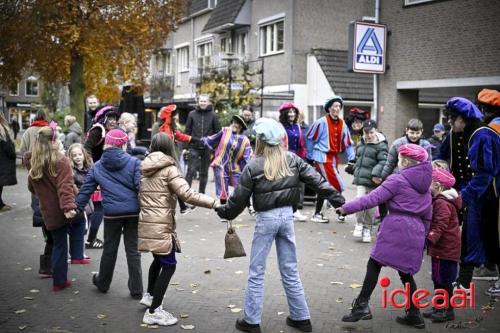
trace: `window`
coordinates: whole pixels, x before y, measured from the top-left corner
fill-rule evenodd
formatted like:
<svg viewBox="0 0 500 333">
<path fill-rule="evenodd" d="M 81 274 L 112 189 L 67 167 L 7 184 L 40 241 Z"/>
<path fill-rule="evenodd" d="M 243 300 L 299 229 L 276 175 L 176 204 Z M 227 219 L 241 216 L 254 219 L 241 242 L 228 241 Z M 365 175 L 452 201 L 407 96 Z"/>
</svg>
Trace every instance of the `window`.
<svg viewBox="0 0 500 333">
<path fill-rule="evenodd" d="M 10 88 L 9 91 L 9 95 L 12 96 L 19 96 L 19 83 L 16 83 L 16 85 Z"/>
<path fill-rule="evenodd" d="M 434 0 L 404 0 L 404 5 L 407 6 L 423 3 L 427 2 L 436 1 Z"/>
<path fill-rule="evenodd" d="M 177 49 L 177 71 L 180 72 L 188 71 L 189 69 L 189 47 L 185 46 L 187 47 L 182 47 Z"/>
<path fill-rule="evenodd" d="M 198 68 L 205 68 L 211 66 L 212 62 L 212 42 L 207 42 L 209 43 L 200 44 L 197 46 L 197 50 Z"/>
<path fill-rule="evenodd" d="M 37 80 L 35 79 L 28 79 L 26 82 L 26 91 L 25 95 L 28 96 L 38 96 L 39 92 L 39 85 Z"/>
<path fill-rule="evenodd" d="M 169 52 L 162 52 L 156 55 L 155 56 L 155 62 L 154 75 L 159 76 L 163 76 L 171 74 L 171 53 Z"/>
<path fill-rule="evenodd" d="M 245 33 L 241 33 L 236 36 L 236 53 L 242 55 L 246 54 L 248 47 L 247 45 L 248 41 L 248 32 L 243 32 Z"/>
<path fill-rule="evenodd" d="M 284 20 L 275 22 L 260 27 L 260 52 L 261 56 L 275 54 L 284 52 Z"/>
<path fill-rule="evenodd" d="M 225 53 L 229 53 L 232 52 L 232 47 L 231 38 L 229 37 L 223 37 L 225 38 L 221 38 L 221 52 Z"/>
</svg>

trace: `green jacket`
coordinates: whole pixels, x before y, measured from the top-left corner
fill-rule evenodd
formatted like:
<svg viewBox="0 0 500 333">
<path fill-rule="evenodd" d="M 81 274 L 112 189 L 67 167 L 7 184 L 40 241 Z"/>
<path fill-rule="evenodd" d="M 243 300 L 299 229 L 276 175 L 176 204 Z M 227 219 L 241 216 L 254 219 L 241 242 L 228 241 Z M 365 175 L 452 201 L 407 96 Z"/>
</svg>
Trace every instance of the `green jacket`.
<svg viewBox="0 0 500 333">
<path fill-rule="evenodd" d="M 377 185 L 372 181 L 372 177 L 381 177 L 383 168 L 386 162 L 389 148 L 384 135 L 380 133 L 376 133 L 378 139 L 376 143 L 372 143 L 366 144 L 363 139 L 357 147 L 356 150 L 356 162 L 354 168 L 354 177 L 353 184 L 364 186 L 371 188 L 375 188 Z"/>
</svg>

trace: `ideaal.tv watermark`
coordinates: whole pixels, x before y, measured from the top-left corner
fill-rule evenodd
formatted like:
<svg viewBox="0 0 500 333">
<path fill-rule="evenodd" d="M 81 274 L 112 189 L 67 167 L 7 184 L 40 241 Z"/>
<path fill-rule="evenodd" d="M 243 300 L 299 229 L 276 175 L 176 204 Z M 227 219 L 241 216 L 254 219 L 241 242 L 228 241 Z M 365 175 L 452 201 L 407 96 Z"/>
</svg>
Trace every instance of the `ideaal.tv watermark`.
<svg viewBox="0 0 500 333">
<path fill-rule="evenodd" d="M 417 309 L 423 309 L 431 306 L 437 309 L 441 309 L 451 307 L 456 309 L 463 308 L 475 308 L 475 287 L 474 282 L 470 282 L 470 291 L 468 296 L 464 289 L 455 289 L 451 297 L 445 289 L 437 289 L 432 291 L 432 293 L 423 288 L 419 288 L 410 296 L 410 287 L 409 283 L 405 283 L 404 289 L 398 288 L 394 289 L 389 292 L 386 288 L 390 286 L 391 280 L 385 276 L 380 279 L 379 283 L 382 288 L 382 307 L 387 309 L 388 303 L 395 308 L 410 308 L 410 301 Z M 404 301 L 399 303 L 395 299 L 397 295 L 402 295 Z M 426 301 L 428 296 L 432 296 L 430 301 Z"/>
</svg>

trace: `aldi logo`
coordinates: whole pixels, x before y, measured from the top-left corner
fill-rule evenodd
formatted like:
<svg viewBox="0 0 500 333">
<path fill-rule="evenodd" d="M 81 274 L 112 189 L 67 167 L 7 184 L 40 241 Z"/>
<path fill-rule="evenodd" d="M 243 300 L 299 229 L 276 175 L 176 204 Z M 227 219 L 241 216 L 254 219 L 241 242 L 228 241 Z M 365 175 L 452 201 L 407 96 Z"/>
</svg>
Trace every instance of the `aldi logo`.
<svg viewBox="0 0 500 333">
<path fill-rule="evenodd" d="M 350 46 L 349 69 L 355 72 L 372 73 L 385 73 L 385 55 L 386 33 L 386 26 L 384 25 L 374 24 L 362 22 L 353 22 L 349 28 Z"/>
</svg>

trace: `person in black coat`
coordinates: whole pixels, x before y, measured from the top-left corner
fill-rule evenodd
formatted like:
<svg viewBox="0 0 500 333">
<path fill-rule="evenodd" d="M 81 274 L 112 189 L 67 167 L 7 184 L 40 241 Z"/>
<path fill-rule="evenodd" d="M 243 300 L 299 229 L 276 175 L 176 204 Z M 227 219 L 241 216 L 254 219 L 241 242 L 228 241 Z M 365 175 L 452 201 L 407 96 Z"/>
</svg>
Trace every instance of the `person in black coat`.
<svg viewBox="0 0 500 333">
<path fill-rule="evenodd" d="M 15 145 L 13 141 L 13 136 L 10 131 L 9 124 L 1 111 L 0 113 L 0 212 L 7 211 L 13 208 L 9 205 L 4 203 L 2 197 L 3 187 L 15 185 L 17 184 L 16 171 L 16 158 Z"/>
<path fill-rule="evenodd" d="M 15 118 L 13 118 L 10 125 L 12 129 L 13 135 L 13 139 L 16 140 L 18 132 L 19 132 L 20 128 L 20 126 L 18 122 Z"/>
</svg>

